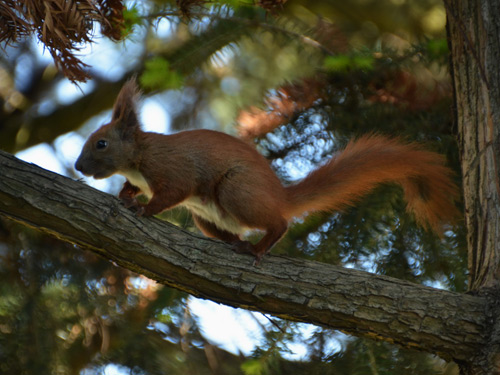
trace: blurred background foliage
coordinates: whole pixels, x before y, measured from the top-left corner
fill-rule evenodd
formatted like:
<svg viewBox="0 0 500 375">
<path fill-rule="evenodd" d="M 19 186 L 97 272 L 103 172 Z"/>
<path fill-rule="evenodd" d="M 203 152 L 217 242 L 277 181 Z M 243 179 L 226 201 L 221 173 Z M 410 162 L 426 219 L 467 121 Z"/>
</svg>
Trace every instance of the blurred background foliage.
<svg viewBox="0 0 500 375">
<path fill-rule="evenodd" d="M 80 179 L 71 168 L 85 138 L 109 117 L 109 111 L 123 81 L 136 74 L 145 92 L 143 120 L 169 133 L 191 127 L 223 130 L 253 143 L 267 157 L 284 183 L 293 183 L 360 134 L 378 132 L 424 143 L 428 148 L 444 154 L 460 180 L 453 126 L 452 92 L 447 62 L 448 56 L 443 5 L 437 0 L 387 0 L 317 1 L 299 0 L 223 1 L 208 3 L 198 0 L 95 1 L 102 13 L 84 12 L 92 1 L 50 0 L 53 18 L 65 8 L 82 17 L 86 37 L 74 44 L 43 46 L 55 21 L 46 28 L 5 22 L 0 37 L 3 41 L 0 56 L 0 148 L 24 158 L 34 147 L 48 158 L 57 160 L 57 172 Z M 0 226 L 0 373 L 11 374 L 303 374 L 455 374 L 458 368 L 429 355 L 378 342 L 349 337 L 337 332 L 275 319 L 258 320 L 262 339 L 251 353 L 233 353 L 217 345 L 217 337 L 206 337 L 190 307 L 191 297 L 118 267 L 93 255 L 1 217 Z M 352 209 L 330 215 L 318 214 L 295 221 L 287 235 L 272 252 L 360 269 L 461 292 L 467 288 L 464 230 L 459 221 L 447 229 L 442 239 L 416 226 L 414 220 L 406 214 L 400 188 L 383 185 Z M 194 232 L 189 215 L 181 208 L 165 214 L 164 218 Z M 0 21 L 7 19 L 6 7 L 11 6 L 19 17 L 31 2 L 8 0 L 0 8 Z M 97 187 L 116 194 L 122 181 L 117 178 Z M 57 48 L 72 48 L 73 57 L 84 64 L 62 58 Z M 306 348 L 302 357 L 293 356 L 292 342 Z"/>
</svg>

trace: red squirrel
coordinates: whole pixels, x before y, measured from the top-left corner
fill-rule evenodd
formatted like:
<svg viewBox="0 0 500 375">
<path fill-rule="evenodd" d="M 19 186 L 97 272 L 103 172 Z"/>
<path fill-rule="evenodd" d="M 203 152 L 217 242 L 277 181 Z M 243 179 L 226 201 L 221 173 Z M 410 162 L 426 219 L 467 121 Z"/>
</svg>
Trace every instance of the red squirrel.
<svg viewBox="0 0 500 375">
<path fill-rule="evenodd" d="M 436 153 L 421 149 L 418 145 L 402 143 L 396 139 L 377 135 L 369 135 L 350 142 L 344 150 L 296 184 L 284 187 L 265 159 L 250 145 L 230 135 L 210 130 L 191 130 L 168 135 L 142 131 L 137 116 L 136 103 L 140 95 L 134 78 L 123 86 L 114 105 L 111 121 L 94 132 L 86 142 L 74 167 L 85 175 L 100 179 L 119 173 L 127 178 L 119 196 L 126 207 L 135 207 L 138 216 L 154 215 L 178 205 L 183 205 L 190 210 L 197 226 L 206 235 L 234 244 L 236 251 L 254 254 L 257 263 L 286 232 L 289 220 L 307 212 L 340 210 L 354 203 L 381 183 L 394 182 L 402 186 L 408 203 L 407 209 L 415 215 L 418 222 L 439 232 L 443 224 L 455 215 L 456 209 L 453 202 L 458 190 L 451 179 L 452 171 L 445 166 L 443 157 Z M 259 229 L 266 232 L 256 245 L 240 240 L 240 235 L 248 229 Z M 149 198 L 148 204 L 141 204 L 135 199 L 141 193 Z"/>
</svg>

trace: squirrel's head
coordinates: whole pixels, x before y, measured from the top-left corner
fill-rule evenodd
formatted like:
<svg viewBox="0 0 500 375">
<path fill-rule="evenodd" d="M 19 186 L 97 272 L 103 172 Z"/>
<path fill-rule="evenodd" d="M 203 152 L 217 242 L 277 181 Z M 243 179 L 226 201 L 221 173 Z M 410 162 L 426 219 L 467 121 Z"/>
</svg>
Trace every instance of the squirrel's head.
<svg viewBox="0 0 500 375">
<path fill-rule="evenodd" d="M 131 78 L 122 88 L 115 102 L 111 121 L 107 124 L 103 125 L 88 138 L 75 164 L 75 169 L 87 176 L 92 176 L 97 179 L 106 178 L 120 171 L 128 170 L 132 167 L 131 163 L 135 158 L 136 149 L 135 144 L 137 133 L 141 131 L 135 107 L 139 93 L 135 79 Z"/>
</svg>

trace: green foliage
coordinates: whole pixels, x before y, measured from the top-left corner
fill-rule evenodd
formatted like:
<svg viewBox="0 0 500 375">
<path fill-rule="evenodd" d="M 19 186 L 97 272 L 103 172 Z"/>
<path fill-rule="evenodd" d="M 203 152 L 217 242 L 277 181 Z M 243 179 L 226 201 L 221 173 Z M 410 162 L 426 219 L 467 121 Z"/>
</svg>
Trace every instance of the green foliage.
<svg viewBox="0 0 500 375">
<path fill-rule="evenodd" d="M 241 368 L 245 375 L 264 375 L 268 372 L 266 371 L 265 370 L 265 365 L 261 360 L 255 359 L 251 359 L 244 362 L 241 366 Z"/>
<path fill-rule="evenodd" d="M 353 55 L 351 56 L 339 54 L 334 56 L 327 56 L 324 61 L 324 67 L 327 71 L 345 73 L 352 70 L 371 70 L 374 68 L 374 64 L 375 60 L 373 56 L 369 55 Z"/>
<path fill-rule="evenodd" d="M 123 14 L 124 24 L 124 28 L 122 32 L 123 36 L 129 36 L 133 31 L 135 26 L 142 24 L 143 20 L 140 16 L 139 8 L 134 4 L 124 7 Z"/>
<path fill-rule="evenodd" d="M 449 366 L 439 359 L 430 357 L 423 353 L 417 353 L 396 348 L 388 344 L 359 339 L 354 341 L 341 353 L 336 354 L 331 358 L 344 373 L 356 375 L 360 375 L 374 373 L 381 375 L 406 374 L 436 374 L 453 373 L 457 369 L 453 366 Z"/>
<path fill-rule="evenodd" d="M 147 61 L 146 62 L 144 71 L 140 77 L 140 84 L 151 89 L 180 89 L 183 85 L 183 76 L 171 69 L 169 62 L 165 59 L 160 57 L 156 57 Z"/>
<path fill-rule="evenodd" d="M 448 42 L 445 38 L 442 39 L 432 39 L 427 42 L 425 46 L 425 53 L 430 59 L 439 61 L 444 64 L 449 55 Z"/>
<path fill-rule="evenodd" d="M 237 9 L 243 6 L 250 6 L 254 5 L 254 2 L 251 0 L 224 0 L 220 1 L 221 4 L 225 4 L 233 8 L 233 9 Z"/>
<path fill-rule="evenodd" d="M 0 372 L 7 374 L 76 374 L 83 373 L 102 374 L 106 365 L 112 363 L 136 373 L 161 374 L 182 374 L 192 370 L 199 374 L 210 374 L 207 358 L 198 346 L 206 343 L 193 320 L 185 316 L 186 307 L 185 294 L 169 288 L 165 288 L 151 281 L 117 267 L 89 252 L 83 252 L 65 243 L 2 220 L 0 224 L 0 232 L 7 231 L 8 237 L 4 236 L 0 266 Z M 240 362 L 238 358 L 222 351 L 215 350 L 213 355 L 224 356 L 228 367 L 238 369 Z"/>
</svg>

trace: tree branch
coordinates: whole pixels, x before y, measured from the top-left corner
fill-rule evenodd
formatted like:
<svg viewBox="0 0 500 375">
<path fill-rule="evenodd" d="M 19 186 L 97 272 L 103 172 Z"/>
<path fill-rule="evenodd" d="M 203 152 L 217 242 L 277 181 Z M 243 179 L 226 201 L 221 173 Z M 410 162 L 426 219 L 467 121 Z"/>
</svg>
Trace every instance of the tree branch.
<svg viewBox="0 0 500 375">
<path fill-rule="evenodd" d="M 188 233 L 156 218 L 139 218 L 121 205 L 118 199 L 75 181 L 21 161 L 0 150 L 0 214 L 53 235 L 99 254 L 122 266 L 193 295 L 229 305 L 269 313 L 282 318 L 322 325 L 354 335 L 393 342 L 408 347 L 435 353 L 446 359 L 466 361 L 487 341 L 487 302 L 485 298 L 435 289 L 392 278 L 320 263 L 279 256 L 267 256 L 259 267 L 252 266 L 253 257 L 235 254 L 227 244 Z"/>
<path fill-rule="evenodd" d="M 102 111 L 111 108 L 117 95 L 126 79 L 124 78 L 116 82 L 99 81 L 98 86 L 94 91 L 69 104 L 60 106 L 52 112 L 48 114 L 31 117 L 27 116 L 25 112 L 19 112 L 6 117 L 2 119 L 3 123 L 1 127 L 0 149 L 12 152 L 16 152 L 43 142 L 51 142 L 60 135 L 73 130 L 77 129 L 85 123 L 88 119 Z M 18 135 L 21 129 L 24 133 L 22 143 L 17 142 Z"/>
</svg>

